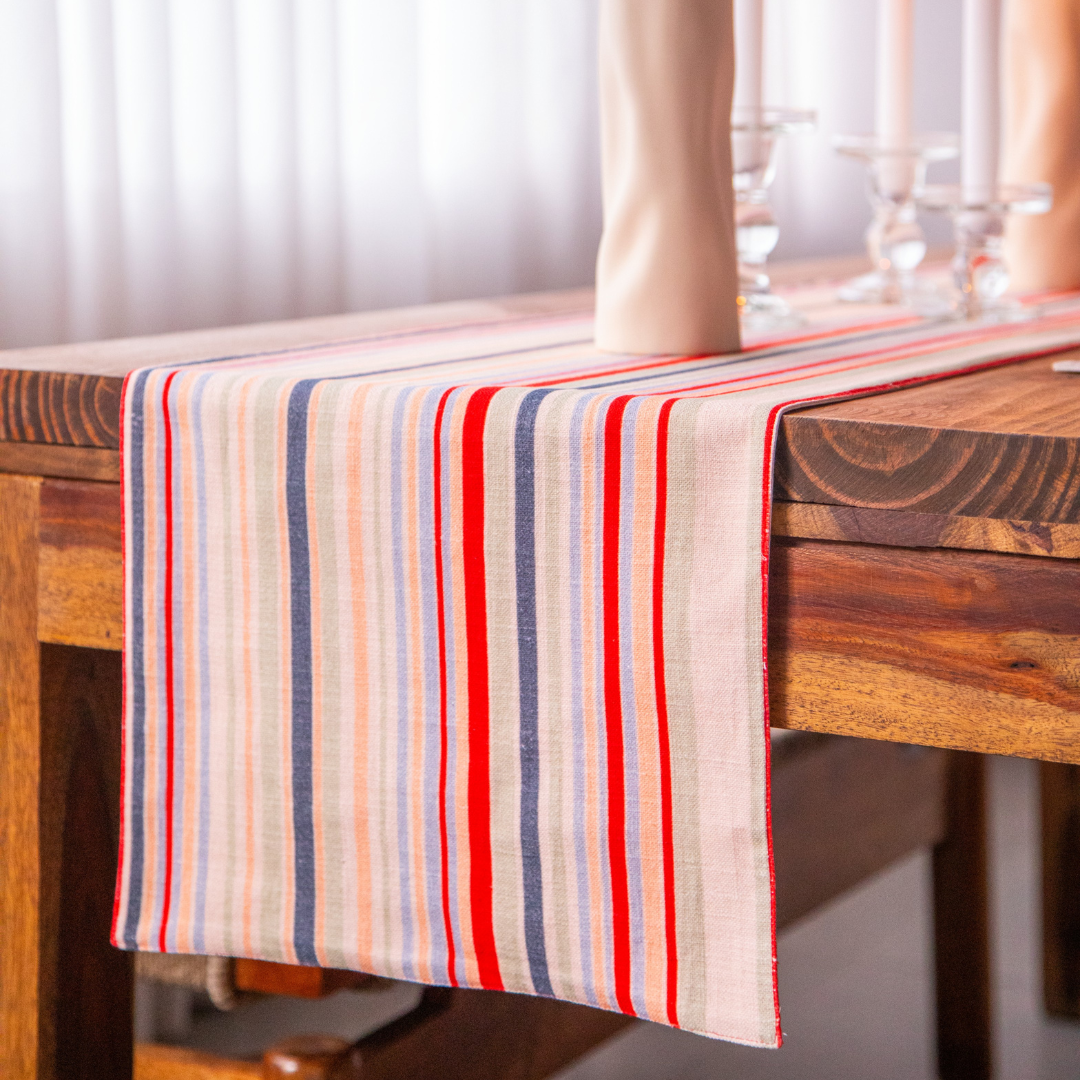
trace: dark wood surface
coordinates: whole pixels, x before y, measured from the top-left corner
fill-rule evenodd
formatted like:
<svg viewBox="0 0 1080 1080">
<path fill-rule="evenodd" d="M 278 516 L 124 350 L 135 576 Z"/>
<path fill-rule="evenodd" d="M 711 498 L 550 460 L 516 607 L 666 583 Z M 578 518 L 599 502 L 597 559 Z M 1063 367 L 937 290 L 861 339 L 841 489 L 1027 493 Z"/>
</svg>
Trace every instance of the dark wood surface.
<svg viewBox="0 0 1080 1080">
<path fill-rule="evenodd" d="M 118 653 L 45 645 L 41 647 L 43 760 L 50 767 L 42 782 L 41 845 L 44 883 L 40 913 L 45 944 L 55 942 L 55 973 L 47 1014 L 55 1035 L 55 1074 L 58 1080 L 120 1080 L 131 1075 L 133 966 L 131 954 L 113 948 L 109 941 L 119 833 L 122 672 Z"/>
<path fill-rule="evenodd" d="M 985 782 L 985 758 L 980 755 L 955 752 L 949 755 L 946 795 L 946 835 L 933 854 L 935 964 L 938 1074 L 941 1080 L 989 1080 L 993 1073 L 992 1018 Z"/>
<path fill-rule="evenodd" d="M 0 370 L 0 440 L 113 449 L 119 447 L 119 423 L 121 379 L 91 374 L 75 374 L 10 370 Z"/>
<path fill-rule="evenodd" d="M 775 540 L 770 575 L 769 687 L 772 722 L 778 726 L 1080 763 L 1080 671 L 1077 667 L 1077 642 L 1080 638 L 1080 562 L 953 550 L 913 550 L 811 540 Z"/>
<path fill-rule="evenodd" d="M 949 548 L 962 550 L 991 551 L 1056 558 L 1080 559 L 1080 525 L 1034 522 L 811 503 L 777 502 L 773 504 L 772 533 L 773 537 L 837 540 L 857 543 L 912 548 Z"/>
<path fill-rule="evenodd" d="M 1071 1019 L 1080 1019 L 1080 767 L 1044 762 L 1041 767 L 1042 828 L 1042 862 L 1044 1003 L 1049 1014 Z"/>
<path fill-rule="evenodd" d="M 775 492 L 777 499 L 1035 522 L 1080 523 L 1080 377 L 1052 372 L 1054 357 L 1023 362 L 890 393 L 792 413 L 783 419 L 777 451 Z"/>
</svg>

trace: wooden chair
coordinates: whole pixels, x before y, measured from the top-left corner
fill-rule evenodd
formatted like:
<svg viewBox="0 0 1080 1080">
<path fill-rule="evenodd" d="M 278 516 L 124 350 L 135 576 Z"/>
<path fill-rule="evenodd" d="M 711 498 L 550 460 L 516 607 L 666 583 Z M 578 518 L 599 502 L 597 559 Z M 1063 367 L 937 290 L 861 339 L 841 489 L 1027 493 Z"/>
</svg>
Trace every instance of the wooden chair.
<svg viewBox="0 0 1080 1080">
<path fill-rule="evenodd" d="M 1040 766 L 1042 817 L 1042 874 L 1044 1003 L 1048 1014 L 1066 1019 L 1080 1020 L 1080 766 L 1043 762 Z"/>
<path fill-rule="evenodd" d="M 790 733 L 774 742 L 773 815 L 778 927 L 786 927 L 916 849 L 933 846 L 939 1070 L 947 1080 L 982 1080 L 990 1075 L 990 1022 L 985 879 L 982 758 L 968 754 L 829 736 Z M 556 1001 L 512 994 L 429 988 L 415 1011 L 354 1045 L 316 1035 L 271 1047 L 261 1066 L 176 1048 L 142 1045 L 135 1050 L 135 1080 L 234 1080 L 277 1076 L 377 1080 L 403 1077 L 448 1080 L 541 1080 L 636 1021 L 620 1015 Z M 258 982 L 262 990 L 309 993 L 334 984 L 315 969 L 291 969 L 286 965 L 255 965 L 238 981 Z"/>
</svg>

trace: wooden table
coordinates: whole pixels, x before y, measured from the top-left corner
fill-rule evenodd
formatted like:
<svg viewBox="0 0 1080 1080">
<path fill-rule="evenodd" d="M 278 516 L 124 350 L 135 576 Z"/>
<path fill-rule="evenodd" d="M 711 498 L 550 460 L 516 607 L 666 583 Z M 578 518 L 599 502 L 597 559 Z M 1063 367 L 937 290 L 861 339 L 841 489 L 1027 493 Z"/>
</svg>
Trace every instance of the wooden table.
<svg viewBox="0 0 1080 1080">
<path fill-rule="evenodd" d="M 876 397 L 810 409 L 784 418 L 778 451 L 770 598 L 770 697 L 776 726 L 1035 758 L 1059 764 L 1044 775 L 1048 823 L 1055 838 L 1047 848 L 1048 999 L 1062 1012 L 1080 1014 L 1080 957 L 1064 898 L 1071 866 L 1080 865 L 1074 823 L 1080 808 L 1080 625 L 1080 376 L 1055 375 L 1042 359 Z M 55 1062 L 93 1057 L 103 1075 L 121 1075 L 131 1053 L 130 1032 L 108 1011 L 130 996 L 131 963 L 82 929 L 109 920 L 118 799 L 121 593 L 118 421 L 121 378 L 133 368 L 441 322 L 448 313 L 488 314 L 581 305 L 581 294 L 560 294 L 10 352 L 0 355 L 0 923 L 0 1059 L 9 1077 L 52 1076 Z M 985 964 L 986 898 L 975 896 L 955 926 L 956 956 L 938 958 L 939 985 L 970 976 L 970 962 Z M 980 856 L 983 820 L 970 815 L 970 844 L 937 872 L 968 881 Z M 962 754 L 956 776 L 958 806 L 980 804 L 982 758 Z M 989 1024 L 989 1002 L 973 999 L 950 1027 L 983 1039 Z"/>
</svg>

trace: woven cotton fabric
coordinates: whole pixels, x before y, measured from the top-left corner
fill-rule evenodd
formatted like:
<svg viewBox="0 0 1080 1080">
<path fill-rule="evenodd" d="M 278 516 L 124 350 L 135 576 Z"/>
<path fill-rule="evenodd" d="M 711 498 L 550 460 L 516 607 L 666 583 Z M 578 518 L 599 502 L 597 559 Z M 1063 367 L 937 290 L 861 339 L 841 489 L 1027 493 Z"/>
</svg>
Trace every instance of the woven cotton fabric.
<svg viewBox="0 0 1080 1080">
<path fill-rule="evenodd" d="M 595 351 L 589 312 L 505 316 L 131 374 L 124 388 L 125 719 L 122 845 L 113 941 L 128 949 L 241 956 L 357 969 L 408 980 L 550 995 L 759 1046 L 780 1043 L 769 826 L 765 625 L 771 462 L 779 415 L 791 405 L 867 392 L 1055 350 L 1080 341 L 1080 304 L 1066 299 L 1032 322 L 1000 325 L 924 322 L 896 311 L 819 325 L 731 357 L 624 357 Z"/>
</svg>

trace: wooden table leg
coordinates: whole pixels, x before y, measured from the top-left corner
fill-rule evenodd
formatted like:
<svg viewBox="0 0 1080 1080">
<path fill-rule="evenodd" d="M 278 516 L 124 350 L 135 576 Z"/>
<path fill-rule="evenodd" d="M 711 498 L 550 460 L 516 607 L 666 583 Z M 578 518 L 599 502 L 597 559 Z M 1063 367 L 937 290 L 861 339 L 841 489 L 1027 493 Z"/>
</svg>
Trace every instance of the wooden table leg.
<svg viewBox="0 0 1080 1080">
<path fill-rule="evenodd" d="M 38 1076 L 39 1060 L 50 1055 L 50 1033 L 39 1031 L 38 1016 L 40 945 L 39 906 L 40 890 L 38 788 L 40 773 L 39 647 L 37 641 L 37 542 L 40 480 L 0 474 L 0 724 L 0 924 L 3 928 L 0 952 L 0 1073 L 15 1080 Z"/>
<path fill-rule="evenodd" d="M 630 1017 L 551 999 L 516 994 L 476 990 L 428 988 L 419 1009 L 358 1043 L 364 1080 L 393 1080 L 407 1076 L 412 1080 L 543 1080 L 637 1020 Z"/>
<path fill-rule="evenodd" d="M 0 1074 L 7 1080 L 125 1080 L 131 1073 L 131 963 L 108 944 L 119 793 L 119 657 L 89 650 L 39 646 L 37 638 L 39 479 L 0 474 L 0 928 Z"/>
<path fill-rule="evenodd" d="M 1080 1019 L 1080 766 L 1043 762 L 1041 768 L 1043 941 L 1044 1002 L 1048 1013 L 1065 1018 Z"/>
<path fill-rule="evenodd" d="M 945 839 L 934 848 L 933 859 L 938 1072 L 942 1080 L 988 1080 L 992 1073 L 991 988 L 985 789 L 985 758 L 979 754 L 951 751 L 947 787 L 947 823 Z"/>
</svg>

